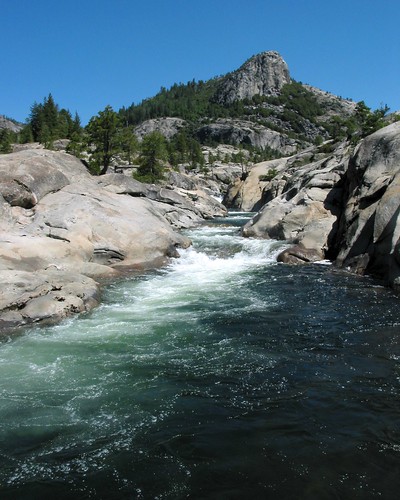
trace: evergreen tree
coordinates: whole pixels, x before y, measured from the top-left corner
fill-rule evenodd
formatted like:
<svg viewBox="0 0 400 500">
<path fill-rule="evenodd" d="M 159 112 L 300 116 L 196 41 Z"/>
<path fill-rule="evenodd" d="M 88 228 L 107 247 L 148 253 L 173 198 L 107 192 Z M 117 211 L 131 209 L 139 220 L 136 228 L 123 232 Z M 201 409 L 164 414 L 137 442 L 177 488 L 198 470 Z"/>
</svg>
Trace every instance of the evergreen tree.
<svg viewBox="0 0 400 500">
<path fill-rule="evenodd" d="M 144 137 L 141 146 L 141 151 L 139 161 L 140 166 L 135 176 L 139 181 L 152 183 L 161 179 L 164 172 L 164 162 L 167 158 L 167 152 L 166 141 L 163 135 L 156 131 L 149 134 Z"/>
<path fill-rule="evenodd" d="M 28 124 L 31 130 L 33 141 L 39 141 L 39 139 L 44 122 L 43 105 L 36 102 L 31 106 L 30 114 L 28 120 Z"/>
<path fill-rule="evenodd" d="M 138 150 L 139 144 L 136 136 L 134 133 L 132 128 L 128 127 L 123 127 L 119 132 L 118 142 L 122 153 L 122 157 L 127 160 L 129 164 L 132 164 L 134 157 Z"/>
<path fill-rule="evenodd" d="M 94 148 L 90 162 L 90 165 L 93 171 L 101 175 L 106 173 L 113 157 L 116 154 L 118 145 L 118 134 L 119 118 L 116 112 L 113 111 L 112 107 L 108 105 L 104 110 L 99 112 L 98 115 L 92 118 L 86 128 L 88 139 L 88 143 Z"/>
<path fill-rule="evenodd" d="M 26 143 L 34 142 L 34 140 L 31 125 L 28 123 L 29 124 L 25 125 L 19 134 L 19 142 L 23 144 Z"/>
<path fill-rule="evenodd" d="M 74 132 L 71 137 L 68 145 L 66 149 L 67 153 L 69 153 L 77 157 L 79 159 L 83 152 L 85 148 L 84 140 L 83 142 L 82 138 L 82 134 L 77 132 Z"/>
<path fill-rule="evenodd" d="M 13 152 L 12 151 L 12 133 L 8 130 L 5 127 L 4 129 L 0 129 L 0 153 L 4 154 Z"/>
<path fill-rule="evenodd" d="M 80 118 L 77 112 L 75 112 L 75 116 L 73 120 L 72 127 L 72 131 L 71 136 L 75 133 L 76 133 L 80 135 L 82 131 L 81 122 Z"/>
<path fill-rule="evenodd" d="M 47 98 L 44 98 L 43 103 L 39 104 L 35 102 L 31 108 L 29 117 L 26 125 L 30 127 L 30 131 L 26 128 L 25 133 L 21 134 L 21 142 L 27 142 L 38 141 L 42 143 L 47 147 L 51 146 L 52 142 L 57 139 L 70 139 L 74 133 L 81 133 L 80 117 L 76 114 L 74 120 L 69 110 L 63 109 L 59 110 L 58 106 L 55 102 L 51 93 Z"/>
<path fill-rule="evenodd" d="M 203 154 L 199 142 L 194 139 L 191 139 L 189 145 L 189 151 L 190 165 L 192 169 L 199 168 L 203 168 L 205 164 L 205 162 Z"/>
<path fill-rule="evenodd" d="M 43 118 L 44 123 L 48 129 L 49 139 L 50 137 L 51 142 L 60 137 L 58 129 L 59 121 L 59 111 L 58 106 L 55 102 L 51 93 L 44 100 L 42 108 Z"/>
</svg>

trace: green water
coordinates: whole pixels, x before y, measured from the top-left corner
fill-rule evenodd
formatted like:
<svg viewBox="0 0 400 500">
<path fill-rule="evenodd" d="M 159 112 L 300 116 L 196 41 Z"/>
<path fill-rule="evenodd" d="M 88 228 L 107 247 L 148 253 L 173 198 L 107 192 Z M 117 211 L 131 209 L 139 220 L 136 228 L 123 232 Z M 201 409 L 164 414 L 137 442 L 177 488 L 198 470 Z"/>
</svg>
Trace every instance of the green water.
<svg viewBox="0 0 400 500">
<path fill-rule="evenodd" d="M 400 482 L 400 310 L 397 296 L 368 279 L 348 275 L 322 263 L 298 268 L 277 264 L 275 259 L 282 247 L 282 243 L 241 238 L 237 230 L 246 215 L 237 214 L 226 220 L 188 232 L 195 244 L 165 269 L 112 285 L 105 292 L 103 305 L 91 313 L 50 328 L 34 328 L 17 337 L 3 339 L 0 350 L 0 498 L 26 499 L 61 498 L 149 498 L 170 499 L 193 498 L 233 499 L 252 498 L 396 498 Z"/>
</svg>

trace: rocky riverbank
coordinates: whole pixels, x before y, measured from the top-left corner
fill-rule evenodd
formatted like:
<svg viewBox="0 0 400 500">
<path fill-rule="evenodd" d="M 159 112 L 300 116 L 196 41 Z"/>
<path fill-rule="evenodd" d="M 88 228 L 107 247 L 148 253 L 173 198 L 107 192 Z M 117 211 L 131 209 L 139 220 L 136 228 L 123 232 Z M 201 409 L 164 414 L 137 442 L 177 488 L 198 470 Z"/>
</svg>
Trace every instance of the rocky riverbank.
<svg viewBox="0 0 400 500">
<path fill-rule="evenodd" d="M 257 214 L 243 229 L 243 235 L 286 240 L 294 244 L 279 257 L 282 262 L 301 263 L 328 258 L 340 266 L 362 274 L 371 274 L 381 279 L 396 290 L 400 290 L 400 123 L 396 122 L 363 139 L 356 147 L 345 141 L 329 153 L 329 144 L 318 149 L 312 148 L 292 157 L 264 162 L 253 167 L 245 180 L 237 179 L 228 192 L 225 203 L 246 210 L 260 210 Z"/>
<path fill-rule="evenodd" d="M 114 278 L 129 270 L 142 270 L 162 265 L 168 257 L 176 256 L 179 248 L 190 246 L 190 241 L 176 230 L 188 227 L 206 218 L 224 215 L 227 210 L 204 190 L 193 185 L 191 189 L 162 187 L 142 184 L 122 174 L 111 174 L 93 178 L 79 160 L 68 154 L 45 150 L 35 149 L 0 156 L 0 268 L 2 279 L 0 294 L 0 329 L 46 321 L 57 321 L 71 314 L 89 310 L 99 302 L 100 283 L 105 279 Z"/>
</svg>

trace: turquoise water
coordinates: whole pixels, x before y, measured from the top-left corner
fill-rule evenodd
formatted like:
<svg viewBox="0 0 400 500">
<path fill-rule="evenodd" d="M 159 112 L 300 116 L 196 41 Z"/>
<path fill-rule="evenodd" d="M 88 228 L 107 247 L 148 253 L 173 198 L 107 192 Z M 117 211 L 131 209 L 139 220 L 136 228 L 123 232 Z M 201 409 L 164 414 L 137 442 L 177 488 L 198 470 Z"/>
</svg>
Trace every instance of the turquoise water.
<svg viewBox="0 0 400 500">
<path fill-rule="evenodd" d="M 322 263 L 300 268 L 275 263 L 283 243 L 240 238 L 238 230 L 248 214 L 232 214 L 229 218 L 188 232 L 195 244 L 165 269 L 111 285 L 104 293 L 104 304 L 91 313 L 50 328 L 34 328 L 19 336 L 2 340 L 0 351 L 0 498 L 27 499 L 45 498 L 166 499 L 201 498 L 219 499 L 276 498 L 396 498 L 400 484 L 400 318 L 399 297 L 368 279 L 349 275 Z"/>
</svg>

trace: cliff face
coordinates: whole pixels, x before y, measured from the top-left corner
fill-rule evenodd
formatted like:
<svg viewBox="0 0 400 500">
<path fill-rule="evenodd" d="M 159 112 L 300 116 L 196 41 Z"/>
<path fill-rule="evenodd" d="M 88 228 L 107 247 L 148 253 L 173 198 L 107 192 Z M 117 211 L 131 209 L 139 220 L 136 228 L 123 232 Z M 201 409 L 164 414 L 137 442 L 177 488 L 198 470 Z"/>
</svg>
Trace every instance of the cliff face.
<svg viewBox="0 0 400 500">
<path fill-rule="evenodd" d="M 321 153 L 316 149 L 307 151 L 292 157 L 262 163 L 253 167 L 245 181 L 238 181 L 232 185 L 228 196 L 230 203 L 247 210 L 260 210 L 243 230 L 244 235 L 285 240 L 294 245 L 281 257 L 284 262 L 299 263 L 326 258 L 334 259 L 337 265 L 361 274 L 372 274 L 394 288 L 400 291 L 400 123 L 394 123 L 363 139 L 354 150 L 349 143 L 343 143 L 331 153 L 320 159 Z"/>
<path fill-rule="evenodd" d="M 344 209 L 339 220 L 339 229 L 336 243 L 338 250 L 337 264 L 341 266 L 347 267 L 357 272 L 373 274 L 383 279 L 395 288 L 400 290 L 400 123 L 397 122 L 378 131 L 363 140 L 356 149 L 350 160 L 345 179 L 346 191 Z"/>
<path fill-rule="evenodd" d="M 217 102 L 224 105 L 245 99 L 250 99 L 256 95 L 262 96 L 273 95 L 285 85 L 291 81 L 288 66 L 278 52 L 272 51 L 267 51 L 254 56 L 247 61 L 237 70 L 223 78 L 218 88 L 215 98 Z"/>
</svg>

